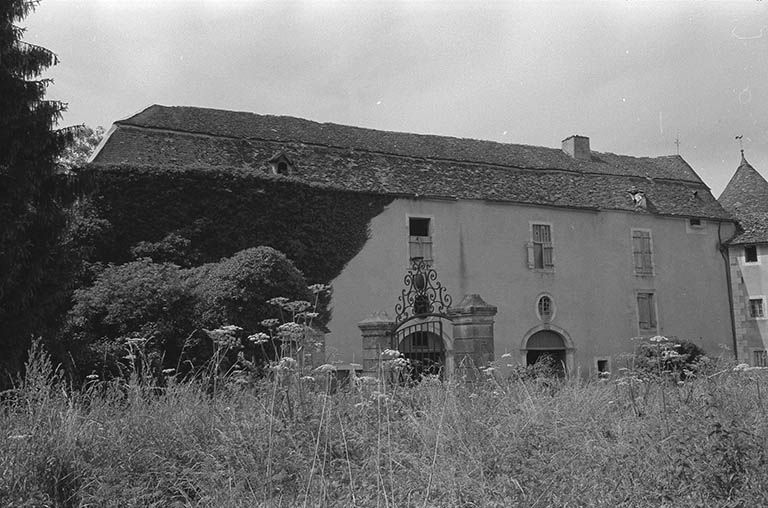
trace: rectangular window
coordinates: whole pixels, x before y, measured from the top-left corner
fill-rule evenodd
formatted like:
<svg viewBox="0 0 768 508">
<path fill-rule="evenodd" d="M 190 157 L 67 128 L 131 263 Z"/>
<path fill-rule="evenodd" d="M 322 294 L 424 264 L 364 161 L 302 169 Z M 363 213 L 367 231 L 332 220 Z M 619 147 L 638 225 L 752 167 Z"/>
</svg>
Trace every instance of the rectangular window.
<svg viewBox="0 0 768 508">
<path fill-rule="evenodd" d="M 654 293 L 642 292 L 637 294 L 637 299 L 639 322 L 639 327 L 641 332 L 646 331 L 655 331 L 657 328 L 657 324 Z"/>
<path fill-rule="evenodd" d="M 744 248 L 745 256 L 745 263 L 754 263 L 758 262 L 757 246 L 747 246 Z"/>
<path fill-rule="evenodd" d="M 753 366 L 762 367 L 768 367 L 768 351 L 764 350 L 757 350 L 753 352 Z"/>
<path fill-rule="evenodd" d="M 432 247 L 431 222 L 431 218 L 409 217 L 409 258 L 412 260 L 416 258 L 420 258 L 428 262 L 432 261 Z"/>
<path fill-rule="evenodd" d="M 532 224 L 532 240 L 528 245 L 528 262 L 529 268 L 536 269 L 550 269 L 554 268 L 553 257 L 553 249 L 550 225 L 542 224 Z"/>
<path fill-rule="evenodd" d="M 749 312 L 750 318 L 756 319 L 765 318 L 763 298 L 757 298 L 755 299 L 749 299 Z"/>
<path fill-rule="evenodd" d="M 690 217 L 689 222 L 690 227 L 695 228 L 699 228 L 703 227 L 701 219 L 697 218 L 691 218 Z"/>
<path fill-rule="evenodd" d="M 634 266 L 635 275 L 653 275 L 652 251 L 651 234 L 649 230 L 638 230 L 632 229 L 632 243 Z"/>
</svg>

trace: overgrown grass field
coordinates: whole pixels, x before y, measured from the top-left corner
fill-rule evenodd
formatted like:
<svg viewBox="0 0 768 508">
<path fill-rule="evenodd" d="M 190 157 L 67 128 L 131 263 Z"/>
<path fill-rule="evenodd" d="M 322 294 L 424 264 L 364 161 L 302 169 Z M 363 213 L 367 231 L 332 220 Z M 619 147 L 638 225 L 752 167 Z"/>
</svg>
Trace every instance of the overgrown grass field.
<svg viewBox="0 0 768 508">
<path fill-rule="evenodd" d="M 768 488 L 766 395 L 768 372 L 726 368 L 682 382 L 625 380 L 597 381 L 538 379 L 503 379 L 495 374 L 478 383 L 450 382 L 430 378 L 415 386 L 385 385 L 367 378 L 330 392 L 327 380 L 333 373 L 316 372 L 314 379 L 280 374 L 258 383 L 221 383 L 214 393 L 209 382 L 171 382 L 159 389 L 140 382 L 92 382 L 75 392 L 62 380 L 38 346 L 31 352 L 25 380 L 16 390 L 4 394 L 0 416 L 0 503 L 4 506 L 378 506 L 745 506 L 768 506 Z"/>
</svg>

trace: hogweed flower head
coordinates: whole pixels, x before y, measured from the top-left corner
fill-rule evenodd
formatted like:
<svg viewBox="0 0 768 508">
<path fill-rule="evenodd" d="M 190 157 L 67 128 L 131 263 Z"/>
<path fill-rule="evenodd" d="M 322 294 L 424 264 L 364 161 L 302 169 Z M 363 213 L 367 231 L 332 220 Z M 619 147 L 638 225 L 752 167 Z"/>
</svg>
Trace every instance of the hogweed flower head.
<svg viewBox="0 0 768 508">
<path fill-rule="evenodd" d="M 304 337 L 305 329 L 303 325 L 293 322 L 289 322 L 281 325 L 277 328 L 279 334 L 283 340 L 292 341 L 298 341 Z"/>
<path fill-rule="evenodd" d="M 308 287 L 309 290 L 314 294 L 318 294 L 330 290 L 330 286 L 325 284 L 313 284 Z"/>
<path fill-rule="evenodd" d="M 285 304 L 289 302 L 289 299 L 285 297 L 276 297 L 268 300 L 267 303 L 271 305 L 281 307 L 281 308 L 285 306 Z"/>
<path fill-rule="evenodd" d="M 283 308 L 289 312 L 298 313 L 308 310 L 312 306 L 309 302 L 301 300 L 296 301 L 291 301 L 284 304 Z"/>
<path fill-rule="evenodd" d="M 280 324 L 280 320 L 273 318 L 269 318 L 271 319 L 265 319 L 260 322 L 261 326 L 266 327 L 264 328 L 272 329 L 276 327 Z"/>
<path fill-rule="evenodd" d="M 257 345 L 260 345 L 268 342 L 270 338 L 268 334 L 262 332 L 258 332 L 248 337 L 249 341 Z"/>
</svg>

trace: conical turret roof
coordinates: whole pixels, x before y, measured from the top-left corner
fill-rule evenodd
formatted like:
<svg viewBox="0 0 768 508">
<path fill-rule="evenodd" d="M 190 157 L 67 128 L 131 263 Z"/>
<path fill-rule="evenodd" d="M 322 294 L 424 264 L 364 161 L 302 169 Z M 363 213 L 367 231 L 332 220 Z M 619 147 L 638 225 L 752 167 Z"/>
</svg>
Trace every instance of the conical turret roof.
<svg viewBox="0 0 768 508">
<path fill-rule="evenodd" d="M 731 244 L 760 243 L 768 243 L 768 182 L 747 161 L 742 150 L 741 163 L 718 200 L 722 206 L 738 220 L 743 230 L 739 235 L 730 241 Z"/>
</svg>

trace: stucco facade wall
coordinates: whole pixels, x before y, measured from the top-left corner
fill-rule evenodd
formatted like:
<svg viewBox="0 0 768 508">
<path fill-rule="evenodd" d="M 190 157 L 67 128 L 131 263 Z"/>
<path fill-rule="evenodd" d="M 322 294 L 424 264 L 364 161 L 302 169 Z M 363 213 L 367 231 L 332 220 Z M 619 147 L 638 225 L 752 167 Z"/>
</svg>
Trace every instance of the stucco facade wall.
<svg viewBox="0 0 768 508">
<path fill-rule="evenodd" d="M 686 219 L 658 217 L 639 213 L 563 209 L 474 201 L 450 201 L 397 199 L 371 222 L 371 239 L 333 282 L 332 317 L 326 342 L 330 361 L 359 362 L 362 353 L 361 338 L 357 323 L 375 311 L 386 311 L 392 318 L 408 264 L 408 216 L 432 218 L 433 266 L 456 304 L 467 293 L 477 293 L 490 304 L 498 307 L 495 329 L 495 352 L 497 357 L 507 352 L 518 358 L 525 336 L 542 324 L 535 309 L 539 294 L 551 295 L 556 309 L 551 326 L 564 331 L 574 346 L 572 368 L 593 372 L 596 358 L 610 358 L 614 370 L 616 355 L 633 350 L 630 338 L 639 335 L 636 291 L 654 290 L 658 312 L 658 333 L 697 341 L 710 353 L 719 354 L 719 344 L 732 345 L 725 263 L 718 249 L 718 223 L 704 221 L 702 230 L 690 231 Z M 531 240 L 531 223 L 551 224 L 555 271 L 529 270 L 526 243 Z M 649 229 L 652 233 L 654 277 L 634 276 L 631 228 Z M 733 234 L 733 224 L 723 222 L 719 237 L 726 239 Z"/>
<path fill-rule="evenodd" d="M 757 263 L 745 263 L 745 251 L 743 246 L 735 246 L 729 247 L 729 257 L 733 298 L 733 307 L 736 332 L 738 356 L 739 360 L 750 364 L 754 363 L 754 352 L 768 350 L 768 317 L 760 319 L 750 317 L 749 306 L 749 300 L 755 298 L 762 298 L 764 311 L 768 314 L 768 310 L 766 306 L 768 294 L 768 246 L 757 245 Z"/>
</svg>

